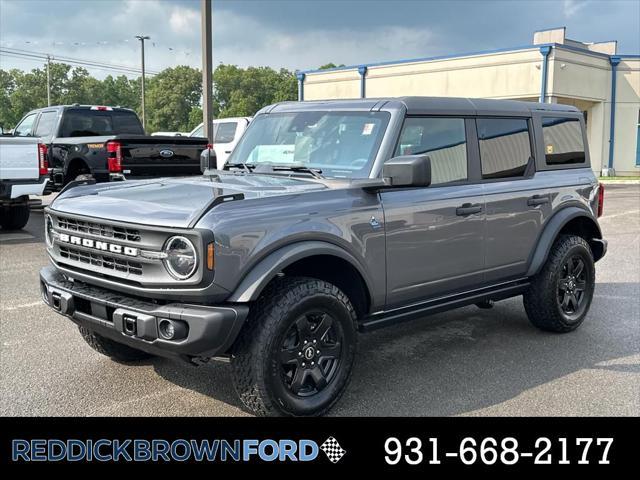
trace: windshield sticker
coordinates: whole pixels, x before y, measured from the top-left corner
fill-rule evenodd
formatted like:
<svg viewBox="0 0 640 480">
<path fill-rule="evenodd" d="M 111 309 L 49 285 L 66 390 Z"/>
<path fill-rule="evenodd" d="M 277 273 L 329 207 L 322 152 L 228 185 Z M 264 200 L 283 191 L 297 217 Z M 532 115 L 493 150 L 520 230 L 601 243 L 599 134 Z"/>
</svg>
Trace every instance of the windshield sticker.
<svg viewBox="0 0 640 480">
<path fill-rule="evenodd" d="M 371 135 L 375 126 L 375 124 L 373 123 L 366 123 L 363 128 L 362 135 Z"/>
</svg>

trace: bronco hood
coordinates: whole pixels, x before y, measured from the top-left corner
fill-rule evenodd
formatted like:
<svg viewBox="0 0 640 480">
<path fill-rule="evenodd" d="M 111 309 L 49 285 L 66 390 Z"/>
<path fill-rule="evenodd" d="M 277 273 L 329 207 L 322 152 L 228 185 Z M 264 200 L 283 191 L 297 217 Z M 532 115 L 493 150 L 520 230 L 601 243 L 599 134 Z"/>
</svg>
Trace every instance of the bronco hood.
<svg viewBox="0 0 640 480">
<path fill-rule="evenodd" d="M 246 199 L 271 196 L 301 193 L 328 188 L 324 183 L 311 179 L 269 175 L 217 172 L 212 175 L 178 178 L 167 178 L 78 186 L 63 192 L 53 201 L 50 208 L 55 211 L 111 220 L 147 225 L 187 228 L 209 208 L 217 198 L 239 194 Z"/>
</svg>

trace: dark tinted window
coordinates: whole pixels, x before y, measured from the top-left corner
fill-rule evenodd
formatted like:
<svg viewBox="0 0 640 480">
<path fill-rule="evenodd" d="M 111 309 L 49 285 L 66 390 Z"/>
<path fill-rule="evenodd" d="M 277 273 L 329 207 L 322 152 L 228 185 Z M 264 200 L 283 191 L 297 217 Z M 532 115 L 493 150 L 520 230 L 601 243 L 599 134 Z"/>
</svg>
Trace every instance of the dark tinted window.
<svg viewBox="0 0 640 480">
<path fill-rule="evenodd" d="M 31 136 L 33 132 L 32 131 L 33 125 L 35 120 L 37 116 L 36 112 L 25 117 L 20 123 L 14 130 L 13 135 L 18 136 Z"/>
<path fill-rule="evenodd" d="M 67 110 L 63 115 L 63 121 L 60 136 L 65 137 L 94 136 L 99 136 L 125 134 L 145 134 L 135 112 L 117 111 L 103 111 L 84 109 L 77 110 Z"/>
<path fill-rule="evenodd" d="M 58 112 L 56 111 L 46 111 L 42 113 L 38 122 L 35 134 L 36 136 L 45 137 L 51 136 L 53 134 L 53 130 L 55 126 Z"/>
<path fill-rule="evenodd" d="M 494 118 L 492 119 L 477 119 L 477 123 L 482 169 L 482 177 L 486 179 L 504 178 L 524 176 L 531 157 L 531 147 L 527 119 L 508 119 Z"/>
<path fill-rule="evenodd" d="M 546 163 L 549 165 L 557 165 L 581 163 L 585 163 L 585 156 L 582 132 L 579 120 L 559 117 L 544 117 L 542 121 L 545 150 Z"/>
<path fill-rule="evenodd" d="M 431 160 L 432 170 L 432 185 L 443 184 L 467 179 L 467 149 L 464 119 L 448 118 L 406 118 L 395 155 L 407 155 L 428 154 Z"/>
<path fill-rule="evenodd" d="M 223 123 L 214 124 L 215 133 L 214 138 L 214 143 L 220 143 L 220 144 L 233 142 L 237 126 L 237 122 L 227 122 Z"/>
</svg>

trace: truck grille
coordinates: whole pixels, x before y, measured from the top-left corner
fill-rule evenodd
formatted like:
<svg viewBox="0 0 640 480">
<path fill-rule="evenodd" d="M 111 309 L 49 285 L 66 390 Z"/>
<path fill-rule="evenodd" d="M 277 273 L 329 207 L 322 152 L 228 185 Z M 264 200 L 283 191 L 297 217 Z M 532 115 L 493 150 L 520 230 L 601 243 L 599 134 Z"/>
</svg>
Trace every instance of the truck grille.
<svg viewBox="0 0 640 480">
<path fill-rule="evenodd" d="M 142 264 L 140 263 L 108 256 L 96 253 L 92 253 L 64 246 L 60 246 L 60 256 L 69 260 L 117 271 L 134 275 L 142 275 Z"/>
<path fill-rule="evenodd" d="M 65 230 L 74 232 L 83 233 L 114 239 L 135 242 L 141 242 L 140 230 L 103 224 L 63 217 L 57 217 L 58 227 Z"/>
</svg>

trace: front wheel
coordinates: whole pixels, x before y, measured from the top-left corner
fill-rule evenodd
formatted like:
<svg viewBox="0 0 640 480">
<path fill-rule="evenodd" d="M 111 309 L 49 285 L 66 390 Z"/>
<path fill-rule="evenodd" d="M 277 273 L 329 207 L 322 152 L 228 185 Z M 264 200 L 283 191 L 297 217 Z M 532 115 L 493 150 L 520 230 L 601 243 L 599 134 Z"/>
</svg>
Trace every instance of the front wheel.
<svg viewBox="0 0 640 480">
<path fill-rule="evenodd" d="M 524 294 L 524 306 L 531 323 L 543 330 L 561 333 L 572 331 L 580 326 L 587 314 L 593 297 L 595 285 L 595 269 L 593 255 L 589 245 L 582 237 L 571 235 L 562 235 L 556 240 L 542 269 L 532 280 L 529 290 Z"/>
<path fill-rule="evenodd" d="M 292 416 L 321 415 L 330 409 L 338 400 L 344 391 L 350 378 L 356 350 L 356 314 L 347 296 L 335 286 L 327 282 L 315 279 L 298 277 L 278 280 L 267 289 L 253 307 L 248 321 L 234 346 L 232 358 L 232 369 L 235 388 L 245 406 L 259 416 L 287 415 Z"/>
</svg>

